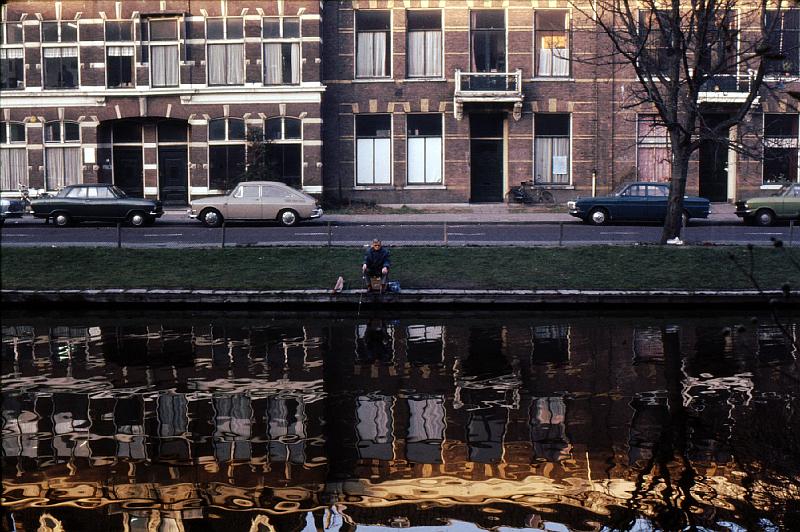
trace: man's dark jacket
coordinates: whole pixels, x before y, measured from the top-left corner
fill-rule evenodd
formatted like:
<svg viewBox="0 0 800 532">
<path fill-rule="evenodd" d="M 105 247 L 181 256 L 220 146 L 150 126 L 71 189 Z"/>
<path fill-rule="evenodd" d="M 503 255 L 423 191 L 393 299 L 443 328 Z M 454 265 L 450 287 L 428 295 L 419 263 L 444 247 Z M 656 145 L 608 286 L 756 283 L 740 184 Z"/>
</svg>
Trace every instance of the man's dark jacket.
<svg viewBox="0 0 800 532">
<path fill-rule="evenodd" d="M 378 251 L 371 247 L 370 246 L 364 257 L 364 264 L 366 264 L 368 273 L 375 275 L 379 275 L 383 267 L 390 268 L 390 254 L 388 249 L 382 246 Z"/>
</svg>

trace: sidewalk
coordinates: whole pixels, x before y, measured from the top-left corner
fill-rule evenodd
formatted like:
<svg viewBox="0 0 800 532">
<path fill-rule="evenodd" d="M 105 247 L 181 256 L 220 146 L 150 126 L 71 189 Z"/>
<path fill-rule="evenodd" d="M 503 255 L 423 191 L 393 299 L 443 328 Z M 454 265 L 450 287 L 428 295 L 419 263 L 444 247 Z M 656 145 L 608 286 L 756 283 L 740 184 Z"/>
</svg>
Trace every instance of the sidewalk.
<svg viewBox="0 0 800 532">
<path fill-rule="evenodd" d="M 568 214 L 566 206 L 549 209 L 537 206 L 528 207 L 516 204 L 512 205 L 502 204 L 431 204 L 423 206 L 414 205 L 413 210 L 428 210 L 432 212 L 377 214 L 324 214 L 317 222 L 339 225 L 356 224 L 379 224 L 383 225 L 398 224 L 424 224 L 461 223 L 465 224 L 488 223 L 493 224 L 568 223 L 580 223 L 580 220 Z M 697 225 L 718 225 L 741 224 L 741 220 L 735 214 L 735 206 L 728 203 L 712 203 L 709 219 L 693 219 L 691 223 Z M 167 208 L 161 219 L 169 222 L 192 221 L 187 217 L 186 208 Z M 388 205 L 381 205 L 388 209 L 400 209 L 403 205 Z"/>
</svg>

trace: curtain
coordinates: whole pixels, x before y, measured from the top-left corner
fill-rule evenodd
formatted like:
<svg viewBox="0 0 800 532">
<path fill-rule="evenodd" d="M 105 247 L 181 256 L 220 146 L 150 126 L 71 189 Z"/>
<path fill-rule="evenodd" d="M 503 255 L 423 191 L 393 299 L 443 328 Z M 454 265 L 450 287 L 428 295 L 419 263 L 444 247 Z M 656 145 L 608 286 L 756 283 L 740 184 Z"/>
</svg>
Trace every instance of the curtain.
<svg viewBox="0 0 800 532">
<path fill-rule="evenodd" d="M 291 84 L 300 84 L 300 48 L 299 44 L 291 44 Z"/>
<path fill-rule="evenodd" d="M 392 441 L 392 399 L 389 397 L 381 397 L 361 396 L 357 398 L 357 423 L 356 428 L 359 439 L 362 441 L 378 443 L 386 443 Z"/>
<path fill-rule="evenodd" d="M 208 85 L 223 85 L 227 83 L 226 68 L 226 45 L 222 44 L 209 44 L 208 49 L 207 65 L 208 73 Z"/>
<path fill-rule="evenodd" d="M 13 148 L 11 149 L 4 149 L 0 150 L 0 189 L 4 191 L 12 190 L 17 191 L 19 182 L 27 186 L 28 180 L 27 169 L 26 152 L 26 148 Z"/>
<path fill-rule="evenodd" d="M 426 32 L 420 31 L 413 31 L 408 33 L 408 73 L 410 77 L 421 77 L 426 75 L 426 57 L 425 50 Z"/>
<path fill-rule="evenodd" d="M 553 57 L 552 76 L 569 76 L 569 49 L 565 48 L 555 48 L 553 51 Z"/>
<path fill-rule="evenodd" d="M 113 57 L 132 57 L 134 54 L 134 46 L 109 46 L 108 49 L 108 56 Z"/>
<path fill-rule="evenodd" d="M 446 428 L 444 403 L 442 398 L 437 397 L 433 398 L 408 398 L 409 414 L 409 424 L 407 438 L 407 442 L 413 442 L 429 440 L 442 441 L 445 437 L 445 426 Z"/>
<path fill-rule="evenodd" d="M 22 48 L 10 48 L 8 49 L 0 49 L 0 59 L 22 59 L 24 56 L 24 52 Z M 47 48 L 45 48 L 45 51 L 50 50 Z"/>
<path fill-rule="evenodd" d="M 169 45 L 165 46 L 151 46 L 151 69 L 152 85 L 155 87 L 164 87 L 177 86 L 179 77 L 178 53 L 177 45 Z"/>
<path fill-rule="evenodd" d="M 244 83 L 244 48 L 242 44 L 231 44 L 227 46 L 227 76 L 226 80 L 228 85 L 239 85 Z"/>
<path fill-rule="evenodd" d="M 270 43 L 264 45 L 264 69 L 265 85 L 282 84 L 281 43 Z"/>
<path fill-rule="evenodd" d="M 369 138 L 367 139 L 357 139 L 357 184 L 374 184 L 374 139 Z"/>
<path fill-rule="evenodd" d="M 535 183 L 569 184 L 569 137 L 541 137 L 536 139 L 535 144 Z"/>
<path fill-rule="evenodd" d="M 382 77 L 387 75 L 386 62 L 387 33 L 383 32 L 362 32 L 357 35 L 357 64 L 356 71 L 357 77 Z"/>
<path fill-rule="evenodd" d="M 75 147 L 65 148 L 60 147 L 56 148 L 46 148 L 46 185 L 48 190 L 56 190 L 68 185 L 80 183 L 81 165 L 81 161 L 80 157 L 81 151 L 79 147 Z"/>
<path fill-rule="evenodd" d="M 428 76 L 442 76 L 442 35 L 440 31 L 425 31 L 426 67 L 427 65 L 426 74 Z"/>
<path fill-rule="evenodd" d="M 420 184 L 427 183 L 441 183 L 442 174 L 441 170 L 442 166 L 442 142 L 440 137 L 410 137 L 408 140 L 408 183 Z"/>
</svg>

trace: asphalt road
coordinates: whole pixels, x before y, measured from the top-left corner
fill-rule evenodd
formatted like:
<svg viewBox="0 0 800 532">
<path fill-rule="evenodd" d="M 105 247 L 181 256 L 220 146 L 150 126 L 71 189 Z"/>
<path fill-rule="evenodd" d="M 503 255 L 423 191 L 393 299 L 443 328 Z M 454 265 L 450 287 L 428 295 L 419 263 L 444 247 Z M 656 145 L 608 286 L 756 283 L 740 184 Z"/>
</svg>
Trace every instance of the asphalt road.
<svg viewBox="0 0 800 532">
<path fill-rule="evenodd" d="M 243 246 L 294 245 L 327 245 L 330 239 L 331 245 L 362 245 L 377 236 L 390 245 L 443 245 L 446 241 L 448 245 L 559 245 L 657 243 L 662 229 L 657 225 L 612 225 L 597 227 L 584 225 L 577 221 L 558 223 L 458 223 L 444 223 L 331 224 L 321 221 L 304 223 L 292 228 L 285 228 L 270 224 L 228 223 L 224 232 L 225 244 Z M 0 233 L 0 245 L 9 246 L 117 246 L 118 232 L 115 225 L 85 223 L 74 227 L 58 228 L 39 220 L 25 218 L 18 220 L 7 220 Z M 167 221 L 160 220 L 150 227 L 137 228 L 122 226 L 119 235 L 123 247 L 205 247 L 222 245 L 223 228 L 205 228 L 199 222 Z M 800 228 L 786 224 L 766 228 L 747 226 L 740 223 L 725 225 L 698 224 L 684 229 L 683 240 L 688 244 L 737 244 L 772 245 L 771 237 L 800 248 Z"/>
</svg>

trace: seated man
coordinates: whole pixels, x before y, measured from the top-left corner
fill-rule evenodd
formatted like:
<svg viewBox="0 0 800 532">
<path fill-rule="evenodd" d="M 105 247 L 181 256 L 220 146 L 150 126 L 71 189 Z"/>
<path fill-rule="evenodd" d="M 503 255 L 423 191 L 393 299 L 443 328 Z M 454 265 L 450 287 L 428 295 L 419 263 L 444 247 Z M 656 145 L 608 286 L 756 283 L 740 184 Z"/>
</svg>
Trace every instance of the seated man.
<svg viewBox="0 0 800 532">
<path fill-rule="evenodd" d="M 362 267 L 362 273 L 365 285 L 369 291 L 371 287 L 370 279 L 373 277 L 380 277 L 381 283 L 381 291 L 384 292 L 387 282 L 390 263 L 390 254 L 388 249 L 382 247 L 382 243 L 379 239 L 375 238 L 365 255 Z"/>
</svg>

